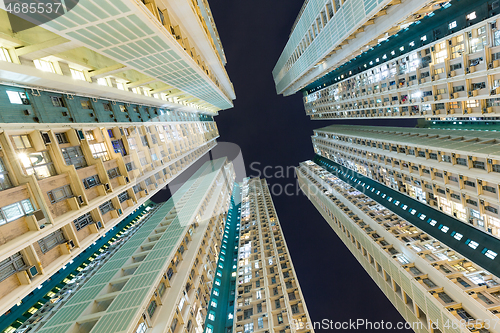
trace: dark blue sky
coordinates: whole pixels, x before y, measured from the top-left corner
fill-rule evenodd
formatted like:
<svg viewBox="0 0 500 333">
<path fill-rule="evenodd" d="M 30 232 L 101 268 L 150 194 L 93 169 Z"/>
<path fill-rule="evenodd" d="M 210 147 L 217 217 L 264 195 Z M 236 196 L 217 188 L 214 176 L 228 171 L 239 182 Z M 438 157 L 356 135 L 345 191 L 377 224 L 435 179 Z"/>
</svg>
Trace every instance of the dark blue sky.
<svg viewBox="0 0 500 333">
<path fill-rule="evenodd" d="M 272 70 L 287 40 L 292 25 L 302 5 L 303 0 L 233 0 L 229 1 L 209 0 L 211 8 L 226 53 L 228 74 L 234 85 L 237 97 L 233 109 L 221 111 L 216 118 L 220 134 L 219 142 L 233 142 L 241 148 L 248 176 L 259 176 L 257 165 L 261 170 L 268 165 L 267 174 L 278 175 L 266 179 L 275 191 L 288 184 L 296 185 L 295 175 L 290 172 L 287 178 L 280 178 L 279 170 L 286 170 L 314 156 L 310 138 L 313 129 L 336 123 L 367 125 L 409 126 L 401 120 L 387 121 L 311 121 L 305 114 L 300 93 L 287 97 L 277 96 L 272 75 Z M 305 196 L 300 193 L 294 196 L 274 195 L 273 198 L 291 256 L 306 302 L 312 321 L 319 322 L 324 319 L 339 321 L 355 320 L 359 318 L 371 321 L 391 321 L 394 325 L 403 319 Z"/>
</svg>

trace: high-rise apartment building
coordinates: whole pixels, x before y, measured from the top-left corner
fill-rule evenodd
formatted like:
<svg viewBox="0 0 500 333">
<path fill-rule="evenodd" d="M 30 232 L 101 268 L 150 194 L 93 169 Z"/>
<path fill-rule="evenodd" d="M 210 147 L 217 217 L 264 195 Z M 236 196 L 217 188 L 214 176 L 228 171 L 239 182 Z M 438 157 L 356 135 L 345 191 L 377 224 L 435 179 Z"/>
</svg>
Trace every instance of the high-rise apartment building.
<svg viewBox="0 0 500 333">
<path fill-rule="evenodd" d="M 105 255 L 95 267 L 87 272 L 85 277 L 68 292 L 62 294 L 60 299 L 39 312 L 22 327 L 20 331 L 31 332 L 157 332 L 203 332 L 204 323 L 212 285 L 217 269 L 215 265 L 220 252 L 224 233 L 224 224 L 230 202 L 235 174 L 232 165 L 222 158 L 204 164 L 168 201 L 153 208 L 128 239 L 124 240 L 118 248 Z"/>
<path fill-rule="evenodd" d="M 312 138 L 315 153 L 377 181 L 444 212 L 463 222 L 471 224 L 500 238 L 500 157 L 498 153 L 498 132 L 492 131 L 436 129 L 432 128 L 401 128 L 397 127 L 334 125 L 315 130 Z"/>
<path fill-rule="evenodd" d="M 405 319 L 415 332 L 499 332 L 498 317 L 500 303 L 500 283 L 497 252 L 500 244 L 500 240 L 422 203 L 344 166 L 316 154 L 314 161 L 305 161 L 296 169 L 300 187 L 337 234 Z M 364 311 L 369 311 L 370 305 L 368 301 Z M 402 329 L 393 326 L 388 329 Z"/>
<path fill-rule="evenodd" d="M 427 118 L 431 120 L 453 120 L 459 118 L 464 121 L 493 120 L 500 111 L 497 95 L 500 91 L 500 83 L 497 72 L 500 65 L 500 6 L 496 1 L 381 1 L 347 2 L 321 0 L 317 1 L 306 1 L 288 42 L 276 66 L 274 74 L 279 93 L 289 95 L 301 90 L 306 112 L 313 119 L 363 118 L 370 117 L 399 118 Z"/>
<path fill-rule="evenodd" d="M 69 12 L 46 23 L 22 30 L 14 16 L 0 8 L 0 303 L 1 325 L 32 300 L 33 294 L 72 263 L 123 224 L 132 213 L 136 214 L 150 198 L 217 144 L 218 131 L 213 117 L 221 110 L 232 107 L 234 90 L 225 70 L 226 61 L 220 39 L 207 1 L 182 1 L 80 0 Z"/>
<path fill-rule="evenodd" d="M 281 228 L 267 184 L 266 179 L 248 178 L 241 185 L 241 221 L 237 267 L 235 314 L 233 332 L 239 333 L 260 332 L 286 333 L 297 332 L 314 332 L 310 325 L 311 321 Z"/>
<path fill-rule="evenodd" d="M 172 333 L 187 332 L 209 333 L 230 332 L 286 332 L 314 332 L 300 288 L 265 180 L 247 178 L 240 184 L 234 182 L 235 174 L 232 164 L 223 158 L 207 162 L 165 203 L 151 207 L 102 251 L 94 256 L 94 260 L 56 293 L 52 293 L 48 302 L 37 309 L 15 332 L 130 332 L 137 333 L 167 331 Z"/>
</svg>

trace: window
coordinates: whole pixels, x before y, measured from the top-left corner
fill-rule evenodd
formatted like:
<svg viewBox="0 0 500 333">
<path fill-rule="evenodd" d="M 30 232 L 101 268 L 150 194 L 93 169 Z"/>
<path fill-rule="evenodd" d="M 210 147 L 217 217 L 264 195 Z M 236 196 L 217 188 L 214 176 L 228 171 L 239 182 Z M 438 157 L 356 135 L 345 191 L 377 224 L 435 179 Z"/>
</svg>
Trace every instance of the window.
<svg viewBox="0 0 500 333">
<path fill-rule="evenodd" d="M 143 322 L 141 323 L 140 323 L 135 332 L 136 333 L 145 333 L 147 329 L 147 327 L 145 323 Z"/>
<path fill-rule="evenodd" d="M 148 315 L 151 317 L 153 316 L 156 310 L 157 306 L 156 300 L 155 302 L 153 299 L 149 305 L 147 311 L 148 311 Z M 176 328 L 175 327 L 177 320 L 178 319 L 174 318 L 173 322 L 175 322 L 175 326 L 174 323 L 172 324 L 174 327 L 174 329 L 172 331 Z"/>
<path fill-rule="evenodd" d="M 438 297 L 445 303 L 453 303 L 454 301 L 453 299 L 444 292 L 440 292 L 439 294 L 438 292 Z"/>
<path fill-rule="evenodd" d="M 48 192 L 47 193 L 49 199 L 52 204 L 56 203 L 65 199 L 70 198 L 74 196 L 72 191 L 70 185 L 66 185 L 55 189 Z"/>
<path fill-rule="evenodd" d="M 94 175 L 83 179 L 83 184 L 86 190 L 96 186 L 101 184 L 100 180 L 98 175 Z"/>
<path fill-rule="evenodd" d="M 19 158 L 24 169 L 27 175 L 35 175 L 37 179 L 41 179 L 50 177 L 57 174 L 54 166 L 48 151 L 42 151 L 28 154 L 24 153 L 18 154 Z"/>
<path fill-rule="evenodd" d="M 467 160 L 464 158 L 456 158 L 456 164 L 460 165 L 467 166 Z"/>
<path fill-rule="evenodd" d="M 7 49 L 3 47 L 0 47 L 0 60 L 3 61 L 12 62 L 10 55 Z"/>
<path fill-rule="evenodd" d="M 55 73 L 55 68 L 53 63 L 49 61 L 38 59 L 37 59 L 33 61 L 36 68 L 43 71 Z"/>
<path fill-rule="evenodd" d="M 81 103 L 81 107 L 84 109 L 92 109 L 92 108 L 91 104 L 89 100 L 81 100 L 80 103 Z"/>
<path fill-rule="evenodd" d="M 62 132 L 64 133 L 55 133 L 56 138 L 59 144 L 65 144 L 69 143 L 66 133 Z"/>
<path fill-rule="evenodd" d="M 483 207 L 486 208 L 484 209 L 495 214 L 498 214 L 498 209 L 491 206 L 487 206 Z"/>
<path fill-rule="evenodd" d="M 111 179 L 115 178 L 121 175 L 118 167 L 117 167 L 107 170 L 108 177 Z"/>
<path fill-rule="evenodd" d="M 32 148 L 32 146 L 28 135 L 14 135 L 11 137 L 15 147 L 19 150 L 21 149 L 25 149 Z"/>
<path fill-rule="evenodd" d="M 136 169 L 136 168 L 133 162 L 128 162 L 130 163 L 126 163 L 126 167 L 127 171 L 131 171 L 135 169 Z"/>
<path fill-rule="evenodd" d="M 78 145 L 73 147 L 64 148 L 60 148 L 64 158 L 67 165 L 74 165 L 76 169 L 83 168 L 81 167 L 86 167 L 87 165 L 85 158 L 81 149 Z"/>
<path fill-rule="evenodd" d="M 114 207 L 111 201 L 111 200 L 108 201 L 100 205 L 99 208 L 102 215 L 103 215 L 115 209 L 114 208 Z"/>
<path fill-rule="evenodd" d="M 147 138 L 144 134 L 144 136 L 141 136 L 141 139 L 142 145 L 149 148 L 149 144 L 148 143 Z"/>
<path fill-rule="evenodd" d="M 253 326 L 253 322 L 245 324 L 244 325 L 244 333 L 252 333 L 254 331 Z"/>
<path fill-rule="evenodd" d="M 130 198 L 127 191 L 125 191 L 121 193 L 118 196 L 119 202 L 121 203 L 129 199 L 130 199 Z"/>
<path fill-rule="evenodd" d="M 110 157 L 107 151 L 106 145 L 103 143 L 97 143 L 89 145 L 92 155 L 95 159 L 101 158 L 103 161 L 107 161 L 110 160 Z"/>
<path fill-rule="evenodd" d="M 86 81 L 84 73 L 82 70 L 78 70 L 76 69 L 70 68 L 71 76 L 72 74 L 73 79 L 77 80 L 81 80 Z"/>
<path fill-rule="evenodd" d="M 105 78 L 98 78 L 97 80 L 97 84 L 99 85 L 108 86 L 108 80 Z"/>
<path fill-rule="evenodd" d="M 4 165 L 1 156 L 0 159 L 0 191 L 3 190 L 7 189 L 12 187 L 12 184 L 8 175 L 8 171 L 6 169 Z"/>
<path fill-rule="evenodd" d="M 473 164 L 473 168 L 476 168 L 485 170 L 485 163 L 481 161 L 473 161 L 472 164 Z"/>
<path fill-rule="evenodd" d="M 63 98 L 58 96 L 50 96 L 50 100 L 51 100 L 53 106 L 56 107 L 65 107 L 65 104 Z"/>
<path fill-rule="evenodd" d="M 134 193 L 137 193 L 143 190 L 141 185 L 139 184 L 134 186 L 133 185 L 133 189 Z"/>
<path fill-rule="evenodd" d="M 492 193 L 496 193 L 496 191 L 495 187 L 490 186 L 486 185 L 482 187 L 484 191 L 487 191 Z"/>
<path fill-rule="evenodd" d="M 8 278 L 14 274 L 27 268 L 28 267 L 23 258 L 23 257 L 20 252 L 17 252 L 17 253 L 10 257 L 0 262 L 0 281 L 2 281 Z"/>
<path fill-rule="evenodd" d="M 14 91 L 9 91 L 8 89 L 7 93 L 10 103 L 15 104 L 22 104 L 29 105 L 30 103 L 28 98 L 26 94 L 22 92 Z"/>
<path fill-rule="evenodd" d="M 34 208 L 29 198 L 21 201 L 0 208 L 0 225 L 13 221 L 30 213 L 34 211 Z"/>
<path fill-rule="evenodd" d="M 77 231 L 78 231 L 90 224 L 94 223 L 94 221 L 90 213 L 87 213 L 83 215 L 74 220 L 73 222 L 75 226 Z"/>
<path fill-rule="evenodd" d="M 121 156 L 127 156 L 126 151 L 124 147 L 122 139 L 117 139 L 119 140 L 112 140 L 111 142 L 115 153 L 119 153 L 123 155 Z"/>
<path fill-rule="evenodd" d="M 43 254 L 49 251 L 53 248 L 62 243 L 67 242 L 61 229 L 58 230 L 39 240 L 38 243 Z"/>
</svg>

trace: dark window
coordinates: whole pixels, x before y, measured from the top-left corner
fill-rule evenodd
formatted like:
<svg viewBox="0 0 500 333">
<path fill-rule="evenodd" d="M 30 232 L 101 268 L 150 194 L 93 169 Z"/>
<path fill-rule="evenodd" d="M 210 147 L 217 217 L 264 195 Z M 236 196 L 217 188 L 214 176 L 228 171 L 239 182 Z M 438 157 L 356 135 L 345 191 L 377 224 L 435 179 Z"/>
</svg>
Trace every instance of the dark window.
<svg viewBox="0 0 500 333">
<path fill-rule="evenodd" d="M 73 146 L 75 147 L 62 148 L 61 151 L 67 165 L 74 165 L 76 169 L 83 168 L 81 167 L 86 167 L 87 165 L 85 158 L 81 149 L 81 147 L 77 146 Z"/>
<path fill-rule="evenodd" d="M 0 191 L 3 190 L 7 189 L 12 187 L 12 184 L 8 175 L 8 171 L 6 170 L 1 157 L 0 158 Z"/>
<path fill-rule="evenodd" d="M 27 266 L 20 252 L 18 252 L 12 256 L 0 262 L 0 281 L 2 281 L 8 278 L 14 274 L 27 268 Z"/>
<path fill-rule="evenodd" d="M 148 314 L 151 318 L 153 316 L 156 310 L 157 306 L 156 300 L 155 302 L 154 300 L 152 301 L 151 302 L 148 307 Z M 176 321 L 176 319 L 173 320 Z M 174 328 L 175 330 L 175 325 Z"/>
<path fill-rule="evenodd" d="M 53 106 L 56 107 L 65 107 L 65 105 L 64 101 L 62 97 L 54 96 L 50 96 L 51 101 Z"/>
<path fill-rule="evenodd" d="M 123 192 L 118 195 L 119 202 L 121 203 L 129 199 L 130 199 L 130 198 L 127 191 Z"/>
<path fill-rule="evenodd" d="M 112 111 L 111 106 L 109 103 L 103 103 L 103 107 L 105 111 Z"/>
<path fill-rule="evenodd" d="M 485 163 L 481 161 L 473 161 L 473 168 L 476 168 L 485 170 Z"/>
<path fill-rule="evenodd" d="M 475 182 L 469 181 L 470 180 L 465 180 L 464 182 L 464 186 L 465 185 L 469 186 L 474 187 L 476 186 Z"/>
<path fill-rule="evenodd" d="M 467 166 L 467 160 L 464 158 L 456 158 L 456 164 L 460 165 Z"/>
<path fill-rule="evenodd" d="M 64 236 L 62 231 L 60 229 L 39 240 L 38 243 L 43 254 L 47 252 L 58 245 L 63 243 L 67 241 L 66 240 Z"/>
<path fill-rule="evenodd" d="M 131 171 L 135 169 L 135 166 L 133 162 L 128 162 L 130 163 L 126 163 L 126 167 L 127 171 Z"/>
<path fill-rule="evenodd" d="M 66 185 L 61 187 L 60 187 L 50 191 L 47 194 L 51 203 L 56 203 L 65 199 L 70 198 L 74 196 L 72 191 L 70 185 Z"/>
<path fill-rule="evenodd" d="M 100 180 L 98 175 L 94 175 L 83 179 L 83 184 L 86 190 L 96 186 L 101 184 Z"/>
<path fill-rule="evenodd" d="M 59 144 L 64 144 L 69 143 L 66 133 L 55 133 L 56 138 Z"/>
<path fill-rule="evenodd" d="M 495 187 L 490 186 L 486 185 L 482 187 L 483 189 L 484 190 L 492 193 L 496 193 L 496 191 Z"/>
<path fill-rule="evenodd" d="M 114 210 L 113 204 L 112 204 L 111 200 L 108 201 L 100 205 L 99 208 L 102 215 L 103 215 L 110 211 Z"/>
<path fill-rule="evenodd" d="M 121 175 L 119 171 L 119 169 L 120 168 L 117 167 L 107 170 L 108 177 L 111 179 L 115 178 Z"/>
<path fill-rule="evenodd" d="M 115 152 L 115 153 L 119 153 L 123 155 L 121 156 L 127 156 L 126 151 L 124 147 L 122 139 L 117 139 L 119 140 L 113 140 L 111 141 L 113 148 Z"/>
<path fill-rule="evenodd" d="M 77 231 L 81 230 L 81 229 L 90 224 L 94 223 L 94 221 L 90 213 L 87 213 L 83 215 L 74 220 L 73 222 L 75 226 Z"/>
</svg>

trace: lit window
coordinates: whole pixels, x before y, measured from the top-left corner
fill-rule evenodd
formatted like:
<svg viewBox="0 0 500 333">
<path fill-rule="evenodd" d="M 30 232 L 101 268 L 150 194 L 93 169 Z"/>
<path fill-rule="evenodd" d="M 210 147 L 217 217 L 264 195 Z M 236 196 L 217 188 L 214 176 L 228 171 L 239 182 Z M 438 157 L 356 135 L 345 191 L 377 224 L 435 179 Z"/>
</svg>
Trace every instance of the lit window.
<svg viewBox="0 0 500 333">
<path fill-rule="evenodd" d="M 432 220 L 428 223 L 432 226 L 435 226 L 437 222 L 436 220 Z"/>
<path fill-rule="evenodd" d="M 123 91 L 127 90 L 125 88 L 125 84 L 120 82 L 117 82 L 117 88 L 121 90 L 125 90 Z"/>
<path fill-rule="evenodd" d="M 420 38 L 422 42 L 423 41 L 426 41 L 427 40 L 427 36 L 425 35 Z"/>
<path fill-rule="evenodd" d="M 441 229 L 442 232 L 446 233 L 449 229 L 449 227 L 445 226 L 444 225 Z"/>
<path fill-rule="evenodd" d="M 10 103 L 15 104 L 23 104 L 28 105 L 30 104 L 28 99 L 25 93 L 16 91 L 7 91 L 7 94 L 9 98 Z"/>
<path fill-rule="evenodd" d="M 412 47 L 416 45 L 415 44 L 414 41 L 413 41 L 408 44 Z"/>
<path fill-rule="evenodd" d="M 401 51 L 404 51 L 404 46 L 402 46 L 398 49 Z"/>
<path fill-rule="evenodd" d="M 35 59 L 34 62 L 36 68 L 41 70 L 43 71 L 55 73 L 55 69 L 53 63 L 49 61 L 39 59 Z"/>
<path fill-rule="evenodd" d="M 463 235 L 459 233 L 456 233 L 454 236 L 455 239 L 460 240 L 462 239 Z"/>
<path fill-rule="evenodd" d="M 0 47 L 0 60 L 10 62 L 12 62 L 10 55 L 7 49 Z"/>
<path fill-rule="evenodd" d="M 84 73 L 82 70 L 78 70 L 71 68 L 70 69 L 73 79 L 77 80 L 81 80 L 86 81 Z"/>
<path fill-rule="evenodd" d="M 489 250 L 487 250 L 485 254 L 487 257 L 493 260 L 497 255 L 497 253 L 493 251 Z"/>
<path fill-rule="evenodd" d="M 458 22 L 454 21 L 450 23 L 449 24 L 449 29 L 453 29 L 453 28 L 457 27 L 457 23 Z"/>
<path fill-rule="evenodd" d="M 468 243 L 469 247 L 470 247 L 474 249 L 476 249 L 479 245 L 478 243 L 474 241 L 471 241 Z"/>
<path fill-rule="evenodd" d="M 467 21 L 468 20 L 474 20 L 476 17 L 476 13 L 475 11 L 470 13 L 466 16 Z"/>
<path fill-rule="evenodd" d="M 97 82 L 99 85 L 108 86 L 108 83 L 106 78 L 99 78 L 98 77 Z"/>
</svg>

